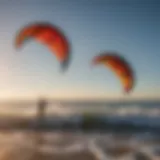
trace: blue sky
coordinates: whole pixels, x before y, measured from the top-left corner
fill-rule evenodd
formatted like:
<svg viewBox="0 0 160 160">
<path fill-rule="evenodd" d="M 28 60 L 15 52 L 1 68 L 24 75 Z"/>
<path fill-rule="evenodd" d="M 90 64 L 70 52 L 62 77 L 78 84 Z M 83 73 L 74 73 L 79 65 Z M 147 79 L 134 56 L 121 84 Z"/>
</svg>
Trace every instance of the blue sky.
<svg viewBox="0 0 160 160">
<path fill-rule="evenodd" d="M 160 74 L 159 70 L 160 66 L 160 3 L 158 0 L 93 0 L 89 1 L 83 0 L 61 0 L 43 1 L 45 0 L 21 1 L 17 1 L 12 2 L 0 1 L 0 19 L 1 23 L 0 28 L 0 77 L 0 86 L 1 90 L 0 94 L 0 98 L 19 98 L 26 97 L 35 98 L 42 95 L 58 98 L 125 98 L 129 99 L 136 98 L 160 98 Z M 72 49 L 72 58 L 69 69 L 65 74 L 61 74 L 59 63 L 46 47 L 34 41 L 30 41 L 20 51 L 16 51 L 14 47 L 14 39 L 18 30 L 25 25 L 35 21 L 48 21 L 62 28 L 70 41 Z M 132 65 L 136 73 L 136 84 L 134 90 L 129 96 L 123 95 L 122 87 L 117 77 L 109 69 L 102 67 L 91 68 L 90 63 L 93 57 L 103 51 L 109 50 L 113 50 L 118 52 L 126 58 Z"/>
</svg>

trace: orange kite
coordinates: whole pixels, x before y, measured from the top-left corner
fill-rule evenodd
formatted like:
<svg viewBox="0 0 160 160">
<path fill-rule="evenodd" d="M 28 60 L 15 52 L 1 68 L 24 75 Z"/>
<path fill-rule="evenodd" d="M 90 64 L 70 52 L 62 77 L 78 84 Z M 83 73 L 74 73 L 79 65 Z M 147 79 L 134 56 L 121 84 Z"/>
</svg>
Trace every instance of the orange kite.
<svg viewBox="0 0 160 160">
<path fill-rule="evenodd" d="M 69 42 L 66 37 L 59 28 L 54 26 L 49 23 L 36 23 L 28 25 L 21 29 L 16 38 L 15 43 L 16 48 L 20 48 L 26 41 L 32 38 L 34 38 L 41 43 L 46 45 L 51 51 L 52 53 L 56 55 L 57 59 L 59 60 L 61 64 L 63 69 L 65 69 L 68 67 L 69 63 L 70 55 L 70 51 Z"/>
<path fill-rule="evenodd" d="M 94 58 L 92 62 L 93 65 L 102 64 L 110 68 L 119 78 L 124 88 L 125 93 L 129 93 L 133 87 L 134 85 L 134 74 L 132 69 L 128 62 L 121 56 L 116 53 L 112 53 L 111 52 L 107 53 L 104 53 L 95 57 Z"/>
</svg>

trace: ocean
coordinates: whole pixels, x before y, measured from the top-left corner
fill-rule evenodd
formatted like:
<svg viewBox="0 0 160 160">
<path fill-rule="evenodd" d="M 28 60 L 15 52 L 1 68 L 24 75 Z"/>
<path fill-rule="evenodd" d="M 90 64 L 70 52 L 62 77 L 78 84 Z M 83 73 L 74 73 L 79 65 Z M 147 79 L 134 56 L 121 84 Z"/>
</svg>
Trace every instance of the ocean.
<svg viewBox="0 0 160 160">
<path fill-rule="evenodd" d="M 1 105 L 0 110 L 1 115 L 0 128 L 0 148 L 1 146 L 0 160 L 49 160 L 53 159 L 60 160 L 70 160 L 74 159 L 79 160 L 154 160 L 160 160 L 160 102 L 156 101 L 138 101 L 134 102 L 55 102 L 57 103 L 50 102 L 46 110 L 44 119 L 40 122 L 36 120 L 37 105 L 33 104 L 21 103 Z M 38 129 L 35 127 L 39 125 Z"/>
</svg>

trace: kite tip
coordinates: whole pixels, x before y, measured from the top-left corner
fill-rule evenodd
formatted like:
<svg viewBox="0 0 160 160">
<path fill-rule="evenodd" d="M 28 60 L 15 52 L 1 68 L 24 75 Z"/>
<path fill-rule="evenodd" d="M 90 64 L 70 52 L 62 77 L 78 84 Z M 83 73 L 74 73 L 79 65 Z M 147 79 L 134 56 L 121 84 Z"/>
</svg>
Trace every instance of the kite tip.
<svg viewBox="0 0 160 160">
<path fill-rule="evenodd" d="M 61 62 L 61 71 L 62 73 L 66 72 L 66 71 L 68 68 L 68 64 L 65 60 L 62 64 Z"/>
</svg>

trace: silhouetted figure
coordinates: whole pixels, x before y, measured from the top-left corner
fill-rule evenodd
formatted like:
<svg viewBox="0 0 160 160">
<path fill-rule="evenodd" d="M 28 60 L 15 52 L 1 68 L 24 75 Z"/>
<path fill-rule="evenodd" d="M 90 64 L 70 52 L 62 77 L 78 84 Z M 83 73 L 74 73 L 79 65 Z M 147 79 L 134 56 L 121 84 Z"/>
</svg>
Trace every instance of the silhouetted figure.
<svg viewBox="0 0 160 160">
<path fill-rule="evenodd" d="M 43 127 L 45 115 L 46 107 L 47 109 L 47 104 L 46 100 L 42 99 L 41 98 L 38 102 L 37 107 L 37 125 L 36 130 L 39 132 L 36 132 L 36 138 L 35 136 L 36 140 L 35 138 L 36 142 L 36 146 L 34 147 L 38 147 L 43 144 Z M 42 133 L 41 131 L 42 129 Z"/>
<path fill-rule="evenodd" d="M 47 106 L 47 102 L 43 99 L 40 99 L 38 103 L 37 110 L 37 116 L 38 126 L 41 128 L 43 126 L 45 115 L 45 111 Z"/>
</svg>

